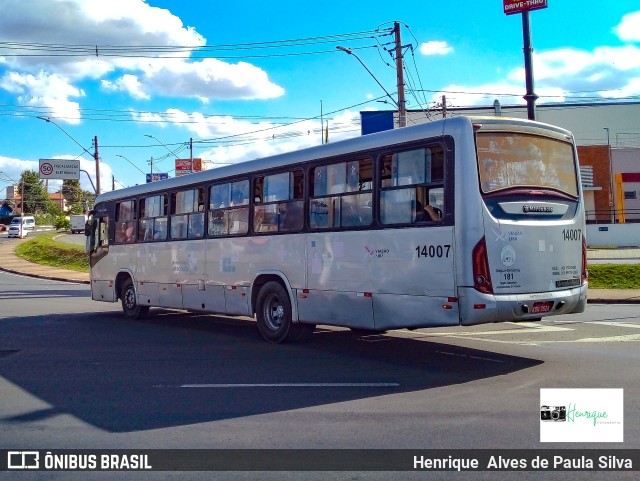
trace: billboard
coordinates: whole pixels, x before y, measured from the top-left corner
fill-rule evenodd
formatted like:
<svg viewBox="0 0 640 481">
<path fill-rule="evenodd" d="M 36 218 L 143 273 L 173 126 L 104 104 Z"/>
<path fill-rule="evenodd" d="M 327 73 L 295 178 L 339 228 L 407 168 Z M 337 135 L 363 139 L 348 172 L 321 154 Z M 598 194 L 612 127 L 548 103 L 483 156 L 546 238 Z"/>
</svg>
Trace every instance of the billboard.
<svg viewBox="0 0 640 481">
<path fill-rule="evenodd" d="M 39 179 L 45 179 L 80 180 L 80 160 L 64 159 L 39 159 Z"/>
<path fill-rule="evenodd" d="M 547 8 L 547 0 L 503 0 L 503 4 L 504 12 L 507 15 L 522 13 L 526 11 L 544 8 Z"/>
<path fill-rule="evenodd" d="M 194 158 L 192 159 L 175 159 L 175 165 L 176 177 L 194 172 L 202 171 L 202 165 L 203 163 L 201 158 Z"/>
</svg>

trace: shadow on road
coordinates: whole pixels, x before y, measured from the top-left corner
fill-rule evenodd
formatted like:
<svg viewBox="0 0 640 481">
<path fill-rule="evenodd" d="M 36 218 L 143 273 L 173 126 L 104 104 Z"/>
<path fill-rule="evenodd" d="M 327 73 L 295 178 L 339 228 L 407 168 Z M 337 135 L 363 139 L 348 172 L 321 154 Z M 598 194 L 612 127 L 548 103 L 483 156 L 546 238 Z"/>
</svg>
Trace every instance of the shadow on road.
<svg viewBox="0 0 640 481">
<path fill-rule="evenodd" d="M 3 320 L 0 329 L 0 375 L 49 404 L 49 408 L 5 418 L 4 422 L 22 423 L 67 413 L 97 427 L 112 432 L 129 432 L 220 420 L 304 408 L 377 396 L 424 390 L 504 375 L 538 365 L 543 361 L 448 345 L 443 337 L 440 343 L 378 335 L 359 336 L 347 330 L 317 330 L 310 343 L 273 345 L 261 340 L 254 321 L 153 309 L 148 320 L 132 322 L 112 313 L 43 316 Z"/>
</svg>

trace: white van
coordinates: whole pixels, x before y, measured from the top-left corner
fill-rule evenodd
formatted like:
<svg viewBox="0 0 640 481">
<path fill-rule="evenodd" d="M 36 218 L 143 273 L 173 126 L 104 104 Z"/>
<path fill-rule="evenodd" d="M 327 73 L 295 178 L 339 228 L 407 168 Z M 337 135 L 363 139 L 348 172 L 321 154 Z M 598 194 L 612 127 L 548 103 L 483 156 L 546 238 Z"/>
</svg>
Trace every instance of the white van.
<svg viewBox="0 0 640 481">
<path fill-rule="evenodd" d="M 13 218 L 10 224 L 8 232 L 8 237 L 14 237 L 23 238 L 27 237 L 29 231 L 33 231 L 35 228 L 35 220 L 33 216 L 25 216 L 19 217 L 19 216 Z"/>
</svg>

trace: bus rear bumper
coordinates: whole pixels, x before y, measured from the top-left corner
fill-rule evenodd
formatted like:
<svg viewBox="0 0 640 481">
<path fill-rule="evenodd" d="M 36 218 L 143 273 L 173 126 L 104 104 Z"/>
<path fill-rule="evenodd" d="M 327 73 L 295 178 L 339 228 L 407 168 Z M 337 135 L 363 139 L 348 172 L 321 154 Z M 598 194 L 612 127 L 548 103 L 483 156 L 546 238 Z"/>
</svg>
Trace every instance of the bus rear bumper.
<svg viewBox="0 0 640 481">
<path fill-rule="evenodd" d="M 505 295 L 496 295 L 484 294 L 472 288 L 460 287 L 459 293 L 460 325 L 469 325 L 498 322 L 536 320 L 541 317 L 564 314 L 579 313 L 585 310 L 587 302 L 587 284 L 577 287 L 553 292 Z"/>
</svg>

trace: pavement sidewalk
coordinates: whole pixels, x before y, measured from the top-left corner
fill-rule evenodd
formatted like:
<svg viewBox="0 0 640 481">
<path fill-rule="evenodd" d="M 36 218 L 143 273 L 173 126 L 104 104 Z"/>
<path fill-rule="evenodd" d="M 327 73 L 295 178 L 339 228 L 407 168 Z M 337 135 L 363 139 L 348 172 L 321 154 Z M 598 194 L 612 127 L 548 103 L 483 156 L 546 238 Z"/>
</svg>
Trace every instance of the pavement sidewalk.
<svg viewBox="0 0 640 481">
<path fill-rule="evenodd" d="M 17 245 L 29 239 L 7 239 L 0 242 L 0 270 L 23 275 L 53 280 L 90 284 L 89 274 L 36 264 L 21 259 L 14 253 Z M 588 289 L 588 303 L 640 303 L 640 289 Z M 633 249 L 589 249 L 588 258 L 592 260 L 611 259 L 614 264 L 616 259 L 640 259 L 640 248 Z"/>
</svg>

